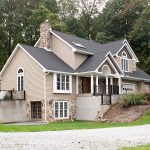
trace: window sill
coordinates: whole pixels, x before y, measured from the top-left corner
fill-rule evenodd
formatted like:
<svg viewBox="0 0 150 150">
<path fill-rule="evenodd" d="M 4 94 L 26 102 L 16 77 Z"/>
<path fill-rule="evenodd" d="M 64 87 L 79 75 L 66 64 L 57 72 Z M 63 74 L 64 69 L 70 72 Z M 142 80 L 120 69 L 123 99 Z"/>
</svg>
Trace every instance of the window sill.
<svg viewBox="0 0 150 150">
<path fill-rule="evenodd" d="M 72 94 L 72 91 L 70 90 L 66 91 L 68 90 L 54 90 L 53 93 L 60 94 Z"/>
<path fill-rule="evenodd" d="M 55 120 L 69 120 L 69 117 L 64 117 L 66 118 L 62 117 L 64 118 L 56 118 L 54 117 Z"/>
</svg>

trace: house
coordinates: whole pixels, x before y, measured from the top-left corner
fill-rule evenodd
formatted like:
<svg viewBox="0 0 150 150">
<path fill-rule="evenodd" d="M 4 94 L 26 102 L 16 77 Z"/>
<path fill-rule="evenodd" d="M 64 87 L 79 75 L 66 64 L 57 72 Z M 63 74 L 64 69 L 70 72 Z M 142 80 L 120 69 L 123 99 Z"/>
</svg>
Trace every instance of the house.
<svg viewBox="0 0 150 150">
<path fill-rule="evenodd" d="M 34 120 L 48 121 L 70 119 L 94 120 L 100 118 L 103 114 L 110 106 L 111 103 L 115 103 L 119 96 L 125 93 L 136 92 L 150 92 L 150 76 L 136 66 L 139 61 L 126 39 L 105 44 L 101 44 L 72 35 L 52 30 L 49 22 L 46 21 L 40 25 L 40 37 L 34 47 L 22 44 L 18 44 L 7 61 L 0 73 L 1 79 L 1 89 L 14 92 L 24 93 L 24 98 L 26 101 L 26 108 L 27 120 L 31 121 Z"/>
</svg>

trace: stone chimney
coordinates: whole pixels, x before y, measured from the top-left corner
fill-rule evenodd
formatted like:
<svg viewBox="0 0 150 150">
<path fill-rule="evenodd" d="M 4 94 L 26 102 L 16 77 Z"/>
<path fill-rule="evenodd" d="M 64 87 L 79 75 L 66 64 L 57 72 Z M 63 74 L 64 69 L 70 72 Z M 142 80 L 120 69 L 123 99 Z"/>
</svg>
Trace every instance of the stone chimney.
<svg viewBox="0 0 150 150">
<path fill-rule="evenodd" d="M 50 50 L 52 45 L 52 34 L 50 33 L 51 27 L 51 26 L 48 20 L 44 21 L 40 26 L 40 42 L 39 46 L 40 48 L 44 48 L 48 50 Z"/>
</svg>

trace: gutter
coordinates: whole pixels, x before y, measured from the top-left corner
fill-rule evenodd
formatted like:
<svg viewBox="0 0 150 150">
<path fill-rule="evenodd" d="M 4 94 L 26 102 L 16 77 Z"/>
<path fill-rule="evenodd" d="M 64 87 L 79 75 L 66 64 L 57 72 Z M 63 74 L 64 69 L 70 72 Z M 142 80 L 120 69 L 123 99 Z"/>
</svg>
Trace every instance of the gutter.
<svg viewBox="0 0 150 150">
<path fill-rule="evenodd" d="M 128 79 L 137 81 L 141 81 L 150 82 L 150 79 L 146 79 L 134 77 L 128 76 L 124 76 L 121 78 L 126 79 Z"/>
</svg>

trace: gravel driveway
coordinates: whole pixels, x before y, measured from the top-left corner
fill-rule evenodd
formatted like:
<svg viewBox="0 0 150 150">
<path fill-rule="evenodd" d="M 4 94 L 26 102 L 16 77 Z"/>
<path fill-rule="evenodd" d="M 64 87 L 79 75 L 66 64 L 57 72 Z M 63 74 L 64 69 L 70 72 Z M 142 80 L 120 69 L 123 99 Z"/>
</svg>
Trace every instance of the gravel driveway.
<svg viewBox="0 0 150 150">
<path fill-rule="evenodd" d="M 111 128 L 99 129 L 77 130 L 59 131 L 37 132 L 32 132 L 24 133 L 26 132 L 18 133 L 0 133 L 0 150 L 114 150 L 118 148 L 119 147 L 127 146 L 131 146 L 145 144 L 150 144 L 150 125 L 142 125 L 144 126 L 124 127 Z"/>
</svg>

